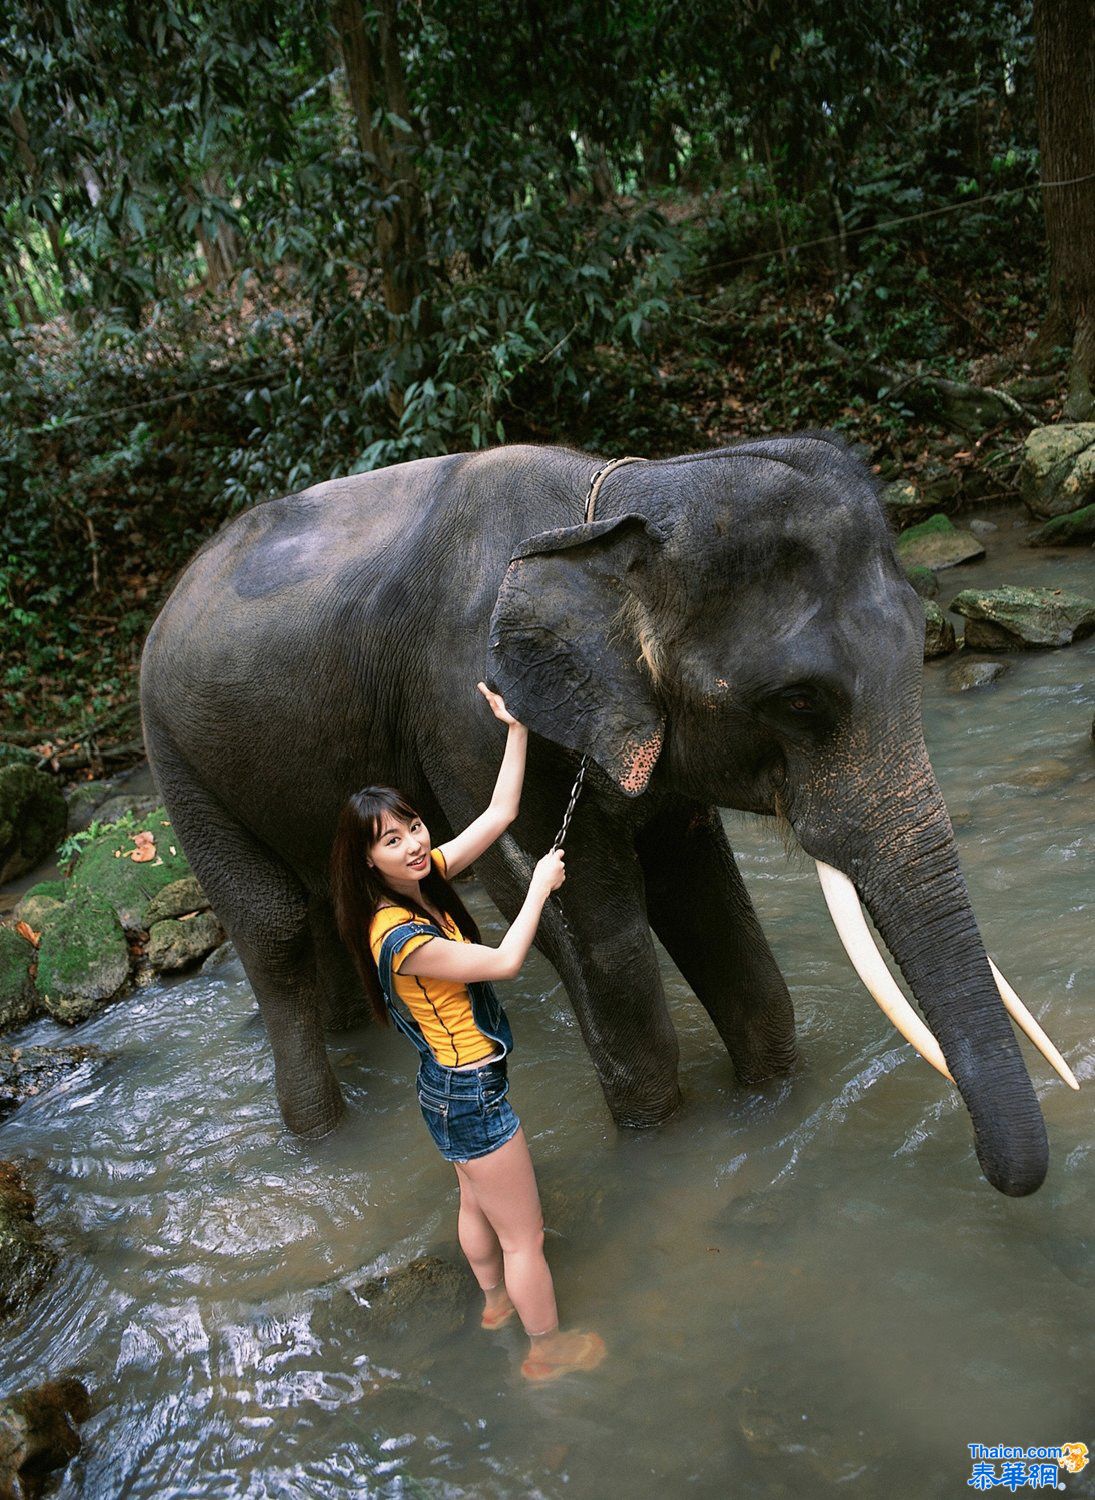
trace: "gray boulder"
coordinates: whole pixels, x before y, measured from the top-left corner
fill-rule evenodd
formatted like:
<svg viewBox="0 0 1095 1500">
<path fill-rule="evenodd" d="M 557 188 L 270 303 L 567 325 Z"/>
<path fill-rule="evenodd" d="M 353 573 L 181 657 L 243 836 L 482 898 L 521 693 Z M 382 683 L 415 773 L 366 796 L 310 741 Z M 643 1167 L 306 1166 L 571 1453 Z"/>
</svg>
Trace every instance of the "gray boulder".
<svg viewBox="0 0 1095 1500">
<path fill-rule="evenodd" d="M 27 765 L 13 764 L 0 768 L 0 883 L 4 883 L 33 868 L 53 852 L 65 832 L 67 812 L 62 792 L 50 776 Z"/>
<path fill-rule="evenodd" d="M 93 780 L 75 784 L 65 794 L 68 813 L 68 829 L 70 833 L 79 832 L 88 828 L 98 815 L 99 810 L 105 800 L 113 794 L 114 789 L 108 780 Z"/>
<path fill-rule="evenodd" d="M 999 679 L 1007 670 L 1006 664 L 998 661 L 994 662 L 978 660 L 962 660 L 953 664 L 947 674 L 948 686 L 955 691 L 966 691 L 987 686 Z"/>
<path fill-rule="evenodd" d="M 983 557 L 986 551 L 979 541 L 968 532 L 958 530 L 946 516 L 938 514 L 908 529 L 897 539 L 896 548 L 898 559 L 906 570 L 919 565 L 937 571 Z"/>
<path fill-rule="evenodd" d="M 1028 648 L 1048 648 L 1065 646 L 1095 631 L 1095 602 L 1061 589 L 1041 589 L 1004 586 L 988 591 L 964 590 L 952 602 L 949 609 L 966 618 L 965 643 L 968 648 L 978 650 L 1016 650 Z"/>
<path fill-rule="evenodd" d="M 213 911 L 207 910 L 179 919 L 170 918 L 154 922 L 150 927 L 147 956 L 152 969 L 157 972 L 172 972 L 186 969 L 202 961 L 224 942 L 225 934 Z"/>
<path fill-rule="evenodd" d="M 163 920 L 209 910 L 211 906 L 196 877 L 189 875 L 164 887 L 153 899 L 148 906 L 146 920 L 149 926 Z"/>
<path fill-rule="evenodd" d="M 130 957 L 126 937 L 111 907 L 96 898 L 74 892 L 72 899 L 46 922 L 39 946 L 36 986 L 42 1008 L 60 1022 L 72 1023 L 86 1018 L 115 996 L 128 979 Z"/>
<path fill-rule="evenodd" d="M 1020 473 L 1020 487 L 1024 501 L 1031 513 L 1040 517 L 1055 517 L 1071 513 L 1095 501 L 1095 423 L 1062 424 L 1036 428 L 1026 439 Z"/>
<path fill-rule="evenodd" d="M 924 606 L 926 621 L 924 656 L 926 661 L 953 652 L 956 648 L 955 630 L 946 618 L 940 606 L 932 601 L 925 601 Z"/>
<path fill-rule="evenodd" d="M 901 532 L 910 526 L 927 518 L 936 508 L 936 503 L 932 498 L 922 495 L 915 485 L 907 480 L 898 480 L 884 486 L 881 493 L 883 507 L 895 530 Z"/>
<path fill-rule="evenodd" d="M 1079 545 L 1095 542 L 1095 502 L 1069 514 L 1053 517 L 1028 538 L 1030 546 Z"/>
</svg>

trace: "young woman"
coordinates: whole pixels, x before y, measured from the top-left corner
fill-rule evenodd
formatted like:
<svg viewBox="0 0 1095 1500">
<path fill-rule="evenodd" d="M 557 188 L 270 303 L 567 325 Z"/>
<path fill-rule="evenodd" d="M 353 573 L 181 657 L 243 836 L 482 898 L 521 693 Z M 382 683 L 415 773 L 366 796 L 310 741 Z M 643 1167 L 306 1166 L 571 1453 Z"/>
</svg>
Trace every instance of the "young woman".
<svg viewBox="0 0 1095 1500">
<path fill-rule="evenodd" d="M 531 1343 L 521 1371 L 528 1380 L 546 1381 L 572 1370 L 593 1368 L 605 1356 L 604 1342 L 594 1333 L 560 1330 L 551 1275 L 544 1256 L 542 1215 L 526 1137 L 508 1100 L 507 1055 L 513 1044 L 511 1029 L 490 981 L 517 976 L 532 944 L 544 904 L 565 877 L 562 851 L 552 849 L 536 866 L 521 910 L 497 949 L 481 944 L 476 926 L 449 881 L 482 854 L 517 816 L 525 766 L 527 731 L 507 710 L 501 697 L 478 685 L 496 717 L 508 726 L 506 748 L 489 808 L 460 834 L 434 850 L 424 821 L 399 792 L 387 787 L 367 787 L 350 798 L 341 813 L 332 854 L 332 890 L 339 931 L 354 960 L 379 1021 L 392 1019 L 419 1051 L 418 1096 L 424 1120 L 442 1155 L 454 1164 L 460 1188 L 459 1241 L 485 1297 L 482 1327 L 498 1329 L 517 1312 Z"/>
</svg>

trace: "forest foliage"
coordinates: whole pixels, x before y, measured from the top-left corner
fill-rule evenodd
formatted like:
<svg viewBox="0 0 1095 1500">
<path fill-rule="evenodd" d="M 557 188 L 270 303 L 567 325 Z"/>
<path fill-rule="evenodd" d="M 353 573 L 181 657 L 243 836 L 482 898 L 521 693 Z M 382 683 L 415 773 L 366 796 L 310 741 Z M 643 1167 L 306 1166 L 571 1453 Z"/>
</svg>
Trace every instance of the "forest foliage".
<svg viewBox="0 0 1095 1500">
<path fill-rule="evenodd" d="M 0 597 L 6 634 L 2 718 L 31 725 L 99 715 L 128 691 L 141 637 L 177 566 L 220 522 L 246 505 L 341 473 L 519 438 L 654 455 L 774 429 L 836 424 L 898 466 L 910 413 L 899 390 L 864 393 L 833 349 L 894 365 L 962 375 L 971 358 L 1001 353 L 1030 323 L 1045 265 L 1028 0 L 971 0 L 959 9 L 906 0 L 755 0 L 744 6 L 613 0 L 332 0 L 28 0 L 0 26 L 0 412 L 0 489 L 4 510 Z"/>
</svg>

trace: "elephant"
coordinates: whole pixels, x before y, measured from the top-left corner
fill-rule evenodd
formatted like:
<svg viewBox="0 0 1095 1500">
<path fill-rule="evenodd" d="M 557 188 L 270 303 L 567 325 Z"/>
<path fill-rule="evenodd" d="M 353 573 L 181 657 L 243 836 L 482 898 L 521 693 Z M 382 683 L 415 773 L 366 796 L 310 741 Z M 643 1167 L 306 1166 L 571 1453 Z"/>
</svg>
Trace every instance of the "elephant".
<svg viewBox="0 0 1095 1500">
<path fill-rule="evenodd" d="M 678 1050 L 654 953 L 653 930 L 712 1021 L 744 1086 L 792 1070 L 796 1055 L 793 1003 L 751 903 L 717 810 L 724 807 L 771 818 L 869 911 L 926 1020 L 919 1028 L 965 1100 L 984 1177 L 1006 1195 L 1034 1192 L 1047 1172 L 1046 1128 L 971 910 L 950 822 L 924 746 L 921 715 L 924 614 L 898 563 L 874 475 L 835 434 L 804 432 L 659 460 L 612 462 L 567 448 L 520 445 L 422 459 L 327 482 L 242 512 L 206 542 L 182 573 L 146 639 L 141 665 L 142 720 L 150 762 L 177 837 L 242 960 L 266 1025 L 282 1117 L 294 1133 L 319 1136 L 335 1127 L 345 1106 L 326 1054 L 325 1031 L 364 1019 L 361 986 L 334 927 L 326 868 L 337 814 L 348 795 L 370 781 L 403 788 L 439 840 L 466 825 L 490 799 L 502 732 L 473 686 L 484 676 L 531 731 L 520 817 L 476 868 L 503 916 L 516 915 L 536 857 L 552 844 L 579 764 L 589 765 L 580 808 L 569 829 L 567 883 L 545 910 L 537 942 L 565 986 L 611 1113 L 620 1126 L 656 1126 L 678 1109 Z"/>
</svg>

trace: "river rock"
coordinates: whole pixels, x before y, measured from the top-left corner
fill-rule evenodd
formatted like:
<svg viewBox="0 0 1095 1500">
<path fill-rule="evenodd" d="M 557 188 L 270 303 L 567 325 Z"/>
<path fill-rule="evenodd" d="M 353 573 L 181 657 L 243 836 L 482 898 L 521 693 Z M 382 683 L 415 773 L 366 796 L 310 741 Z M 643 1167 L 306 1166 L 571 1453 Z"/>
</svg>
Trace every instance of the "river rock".
<svg viewBox="0 0 1095 1500">
<path fill-rule="evenodd" d="M 162 920 L 181 917 L 190 914 L 210 910 L 210 904 L 196 877 L 190 875 L 163 888 L 150 902 L 146 916 L 149 927 Z"/>
<path fill-rule="evenodd" d="M 65 1467 L 81 1448 L 78 1425 L 86 1420 L 91 1409 L 88 1391 L 79 1379 L 69 1376 L 11 1394 L 0 1403 L 0 1500 L 35 1500 L 43 1494 L 50 1475 Z"/>
<path fill-rule="evenodd" d="M 54 851 L 65 831 L 67 815 L 63 794 L 50 776 L 27 765 L 14 764 L 0 768 L 0 883 L 4 883 L 33 868 Z"/>
<path fill-rule="evenodd" d="M 999 531 L 999 526 L 995 523 L 985 519 L 975 518 L 968 523 L 968 530 L 977 537 L 989 536 Z"/>
<path fill-rule="evenodd" d="M 35 993 L 30 971 L 36 955 L 34 946 L 9 926 L 0 926 L 0 1030 L 6 1030 L 22 1024 L 32 1015 L 35 1005 Z"/>
<path fill-rule="evenodd" d="M 923 496 L 915 485 L 907 480 L 899 480 L 883 486 L 880 496 L 884 510 L 896 531 L 901 532 L 910 526 L 927 518 L 937 506 L 932 498 Z"/>
<path fill-rule="evenodd" d="M 906 577 L 921 598 L 930 599 L 937 597 L 939 590 L 939 583 L 935 573 L 931 568 L 921 565 L 914 565 L 905 569 Z"/>
<path fill-rule="evenodd" d="M 1001 677 L 1008 669 L 1005 663 L 979 660 L 963 660 L 953 664 L 947 674 L 948 686 L 955 691 L 966 691 L 990 685 Z"/>
<path fill-rule="evenodd" d="M 42 1008 L 59 1021 L 70 1023 L 85 1019 L 119 991 L 129 976 L 129 953 L 126 937 L 112 909 L 104 901 L 75 891 L 72 899 L 45 923 L 38 951 L 37 991 Z"/>
<path fill-rule="evenodd" d="M 159 808 L 159 799 L 153 795 L 121 792 L 110 795 L 96 810 L 95 820 L 103 824 L 113 823 L 130 813 L 137 819 L 147 818 Z"/>
<path fill-rule="evenodd" d="M 1020 472 L 1020 485 L 1023 499 L 1031 513 L 1040 517 L 1055 517 L 1073 512 L 1095 501 L 1095 423 L 1063 423 L 1037 428 L 1026 438 Z"/>
<path fill-rule="evenodd" d="M 937 571 L 983 557 L 986 549 L 970 533 L 958 530 L 946 516 L 937 513 L 926 521 L 907 529 L 897 540 L 896 549 L 899 560 L 906 569 L 915 566 L 925 566 Z"/>
<path fill-rule="evenodd" d="M 179 919 L 170 918 L 154 922 L 150 927 L 147 956 L 152 969 L 157 972 L 181 971 L 200 962 L 223 943 L 226 935 L 215 915 L 210 909 Z"/>
<path fill-rule="evenodd" d="M 965 643 L 968 648 L 979 650 L 1011 650 L 1065 646 L 1095 631 L 1095 602 L 1062 589 L 1040 589 L 1003 586 L 992 591 L 964 590 L 951 602 L 950 609 L 966 618 Z"/>
<path fill-rule="evenodd" d="M 924 653 L 924 660 L 930 660 L 952 652 L 957 648 L 954 628 L 946 618 L 939 605 L 929 600 L 924 603 L 926 623 Z"/>
<path fill-rule="evenodd" d="M 104 801 L 113 794 L 114 789 L 108 780 L 92 780 L 77 783 L 66 791 L 65 796 L 68 812 L 68 831 L 72 833 L 86 830 L 96 817 Z"/>
<path fill-rule="evenodd" d="M 154 811 L 132 825 L 106 828 L 79 853 L 72 877 L 72 892 L 111 906 L 126 931 L 143 931 L 147 926 L 147 912 L 152 899 L 166 887 L 191 874 L 189 865 L 178 844 L 164 809 L 158 806 Z M 150 862 L 134 862 L 132 856 L 137 849 L 134 835 L 142 832 L 152 832 L 156 854 Z"/>
<path fill-rule="evenodd" d="M 1090 504 L 1074 512 L 1051 519 L 1028 538 L 1030 546 L 1077 545 L 1095 541 L 1095 504 Z"/>
<path fill-rule="evenodd" d="M 398 1339 L 401 1353 L 410 1345 L 419 1353 L 433 1349 L 462 1328 L 466 1320 L 474 1291 L 474 1282 L 465 1269 L 437 1256 L 422 1256 L 388 1273 L 371 1279 L 351 1290 L 338 1290 L 317 1305 L 312 1314 L 312 1329 L 322 1338 L 335 1331 L 344 1338 L 351 1329 L 354 1340 L 367 1347 L 370 1339 Z"/>
<path fill-rule="evenodd" d="M 107 1054 L 93 1044 L 72 1046 L 57 1046 L 0 1047 L 0 1118 L 5 1118 L 29 1098 L 40 1096 L 89 1060 L 105 1060 Z"/>
<path fill-rule="evenodd" d="M 54 1269 L 55 1258 L 34 1218 L 34 1198 L 26 1187 L 18 1168 L 11 1162 L 0 1162 L 0 1316 L 6 1316 L 25 1305 L 39 1290 Z"/>
<path fill-rule="evenodd" d="M 14 909 L 13 917 L 16 922 L 25 921 L 35 931 L 40 931 L 47 919 L 63 905 L 68 895 L 68 886 L 62 879 L 37 883 L 26 891 Z"/>
</svg>

